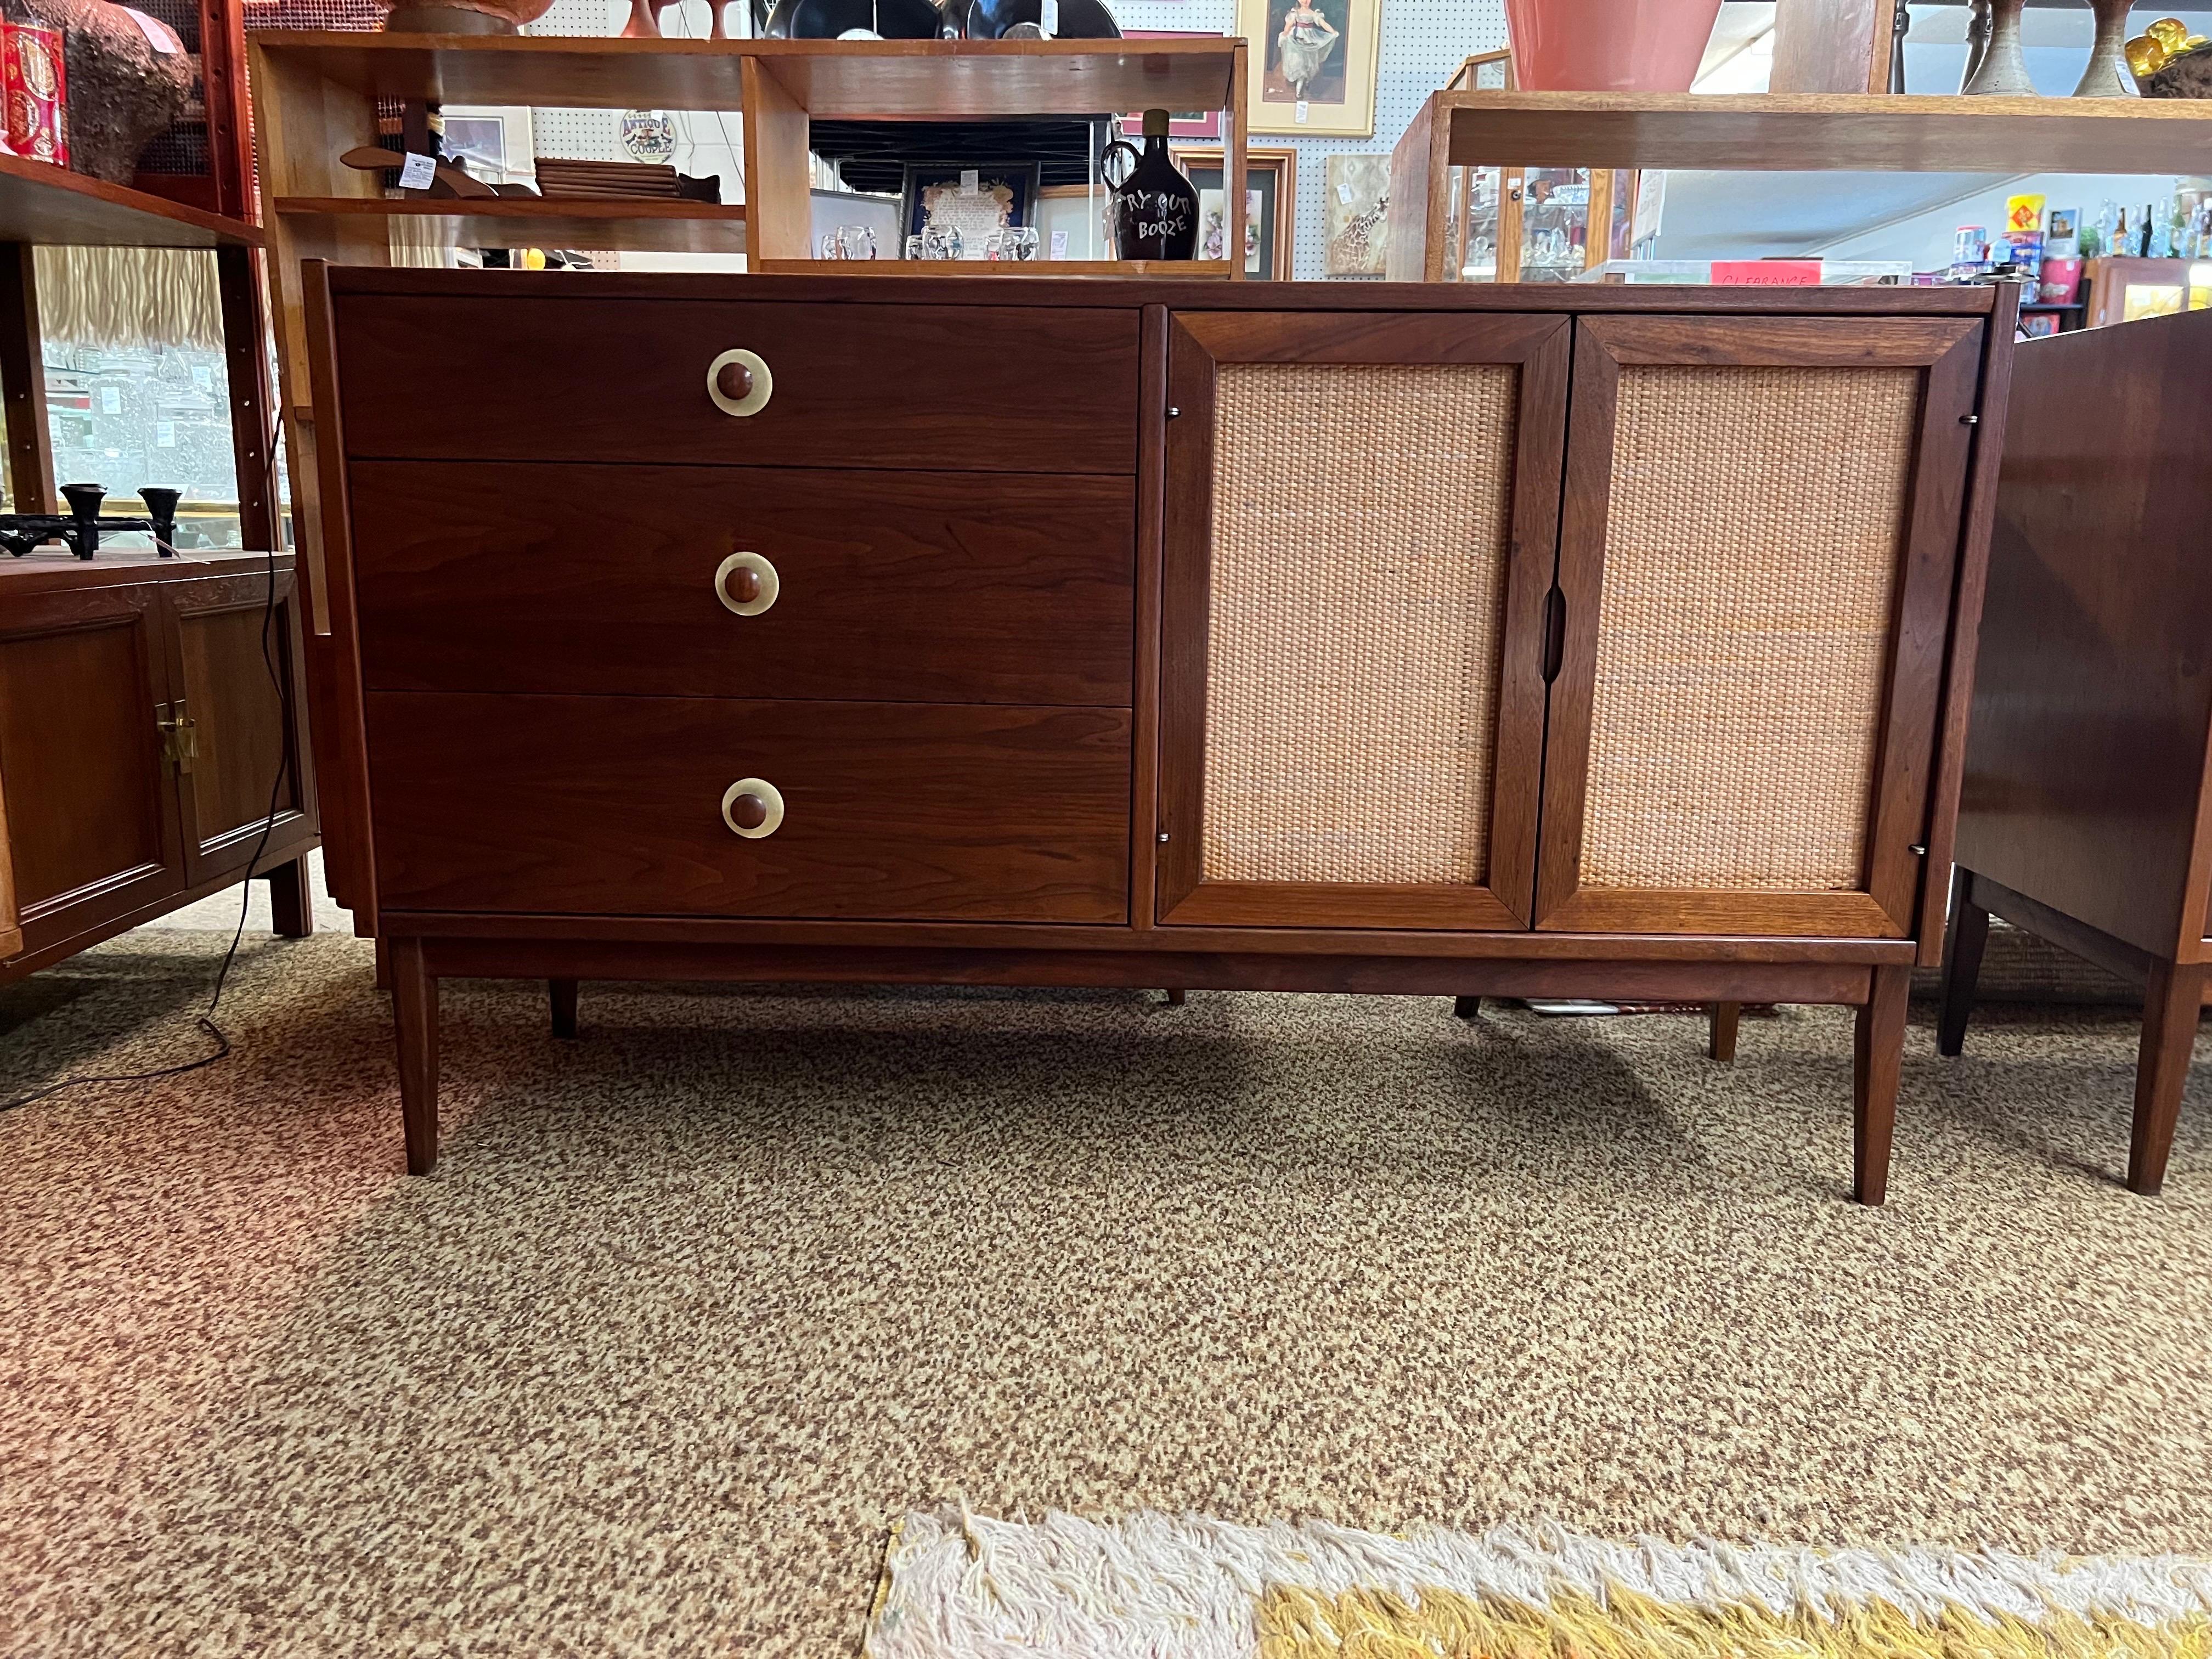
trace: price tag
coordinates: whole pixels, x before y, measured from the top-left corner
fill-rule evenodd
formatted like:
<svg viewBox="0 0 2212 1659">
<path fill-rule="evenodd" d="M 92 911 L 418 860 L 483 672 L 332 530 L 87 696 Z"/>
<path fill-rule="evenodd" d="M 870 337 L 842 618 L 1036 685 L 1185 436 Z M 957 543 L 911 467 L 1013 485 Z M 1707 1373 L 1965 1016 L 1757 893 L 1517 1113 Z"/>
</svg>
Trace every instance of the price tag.
<svg viewBox="0 0 2212 1659">
<path fill-rule="evenodd" d="M 434 182 L 435 173 L 434 158 L 426 155 L 409 153 L 405 157 L 400 173 L 400 186 L 406 189 L 427 189 Z"/>
<path fill-rule="evenodd" d="M 1342 180 L 1338 185 L 1337 191 L 1340 204 L 1348 206 L 1352 203 L 1352 193 L 1348 180 Z"/>
<path fill-rule="evenodd" d="M 962 171 L 960 177 L 959 193 L 965 195 L 980 194 L 980 169 L 968 168 Z"/>
<path fill-rule="evenodd" d="M 1059 18 L 1059 0 L 1041 0 L 1040 28 L 1048 38 L 1057 35 Z"/>
<path fill-rule="evenodd" d="M 1295 108 L 1295 122 L 1299 125 L 1305 125 L 1308 120 L 1309 106 L 1307 100 L 1301 99 L 1297 101 Z"/>
<path fill-rule="evenodd" d="M 1050 257 L 1056 261 L 1065 259 L 1067 256 L 1068 233 L 1065 230 L 1055 230 L 1051 233 L 1050 246 Z"/>
</svg>

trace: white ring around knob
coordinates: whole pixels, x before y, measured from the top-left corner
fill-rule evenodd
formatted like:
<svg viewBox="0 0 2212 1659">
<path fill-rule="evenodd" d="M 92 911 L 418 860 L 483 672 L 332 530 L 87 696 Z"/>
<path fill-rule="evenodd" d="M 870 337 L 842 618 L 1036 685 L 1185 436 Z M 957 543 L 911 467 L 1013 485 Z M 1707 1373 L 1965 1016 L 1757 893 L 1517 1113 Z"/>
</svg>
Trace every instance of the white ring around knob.
<svg viewBox="0 0 2212 1659">
<path fill-rule="evenodd" d="M 784 820 L 785 804 L 779 790 L 761 778 L 745 778 L 731 784 L 722 798 L 721 811 L 726 825 L 735 834 L 746 839 L 759 839 L 775 833 Z M 732 809 L 738 796 L 749 793 L 758 797 L 766 805 L 766 816 L 760 825 L 750 828 L 740 827 L 732 816 Z"/>
<path fill-rule="evenodd" d="M 763 556 L 751 551 L 741 551 L 727 556 L 717 568 L 714 580 L 715 595 L 726 609 L 740 617 L 757 616 L 772 608 L 780 593 L 780 578 L 773 564 Z M 740 603 L 732 598 L 726 583 L 732 573 L 741 568 L 751 571 L 759 581 L 759 592 L 752 600 Z"/>
<path fill-rule="evenodd" d="M 773 392 L 773 375 L 767 363 L 758 354 L 744 349 L 731 349 L 718 355 L 707 368 L 706 381 L 708 395 L 716 406 L 727 415 L 749 417 L 767 405 Z M 752 378 L 751 389 L 744 398 L 732 400 L 721 392 L 718 380 L 722 369 L 732 364 L 741 365 L 750 371 Z"/>
</svg>

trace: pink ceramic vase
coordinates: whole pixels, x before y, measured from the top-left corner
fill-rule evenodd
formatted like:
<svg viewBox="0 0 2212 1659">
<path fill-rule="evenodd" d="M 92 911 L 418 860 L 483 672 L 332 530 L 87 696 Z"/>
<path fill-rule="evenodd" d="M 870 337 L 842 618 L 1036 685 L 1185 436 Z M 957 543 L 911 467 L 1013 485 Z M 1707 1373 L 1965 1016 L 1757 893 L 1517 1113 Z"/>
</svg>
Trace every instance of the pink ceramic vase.
<svg viewBox="0 0 2212 1659">
<path fill-rule="evenodd" d="M 1720 0 L 1504 0 L 1516 85 L 1523 91 L 1685 92 L 1689 89 L 1717 20 Z"/>
</svg>

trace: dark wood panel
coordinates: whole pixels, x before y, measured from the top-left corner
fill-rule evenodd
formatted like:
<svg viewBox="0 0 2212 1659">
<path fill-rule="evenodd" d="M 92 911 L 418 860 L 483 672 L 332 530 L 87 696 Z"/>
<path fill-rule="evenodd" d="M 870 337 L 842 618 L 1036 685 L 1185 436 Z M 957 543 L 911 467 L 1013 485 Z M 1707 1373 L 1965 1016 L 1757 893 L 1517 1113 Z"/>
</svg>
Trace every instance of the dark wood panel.
<svg viewBox="0 0 2212 1659">
<path fill-rule="evenodd" d="M 1543 751 L 1545 610 L 1556 544 L 1571 330 L 1564 318 L 1540 316 L 1345 316 L 1189 312 L 1170 320 L 1169 395 L 1167 511 L 1164 540 L 1161 751 L 1162 847 L 1157 902 L 1164 924 L 1520 929 L 1529 921 Z M 1486 869 L 1482 881 L 1457 884 L 1219 881 L 1205 879 L 1203 835 L 1215 471 L 1215 382 L 1223 362 L 1407 363 L 1503 363 L 1519 367 L 1518 403 L 1494 725 Z M 1285 456 L 1285 488 L 1303 488 L 1294 457 Z"/>
<path fill-rule="evenodd" d="M 1540 928 L 1834 933 L 1862 928 L 1874 936 L 1911 936 L 1919 923 L 1938 721 L 1964 536 L 1966 466 L 1981 365 L 1982 325 L 1960 319 L 1898 319 L 1636 318 L 1589 319 L 1577 325 L 1572 420 L 1561 526 L 1559 583 L 1566 607 L 1560 663 L 1550 701 L 1536 916 Z M 1832 368 L 1911 367 L 1924 370 L 1869 805 L 1863 893 L 1856 895 L 1583 888 L 1581 864 L 1620 372 L 1625 363 Z M 1746 744 L 1765 740 L 1755 729 L 1741 734 Z"/>
<path fill-rule="evenodd" d="M 1156 926 L 1160 805 L 1159 774 L 1163 542 L 1165 532 L 1165 462 L 1170 323 L 1164 308 L 1154 306 L 1142 312 L 1141 380 L 1139 414 L 1138 522 L 1133 672 L 1131 894 L 1130 925 L 1143 932 Z"/>
<path fill-rule="evenodd" d="M 5 799 L 4 778 L 0 778 L 0 962 L 15 955 L 21 950 L 22 939 L 18 921 Z"/>
<path fill-rule="evenodd" d="M 1979 874 L 2156 957 L 2199 959 L 2212 870 L 2203 839 L 2212 828 L 2203 802 L 2212 714 L 2212 562 L 2204 559 L 2201 491 L 2184 485 L 2212 468 L 2212 434 L 2202 416 L 2203 389 L 2212 381 L 2212 313 L 2197 312 L 2032 342 L 2017 351 L 1990 550 L 1955 858 Z"/>
<path fill-rule="evenodd" d="M 304 802 L 292 764 L 294 742 L 287 727 L 285 685 L 295 677 L 289 573 L 279 573 L 274 604 L 263 581 L 179 584 L 171 589 L 182 699 L 195 725 L 197 756 L 183 780 L 188 854 L 195 880 L 209 858 L 246 856 L 273 812 L 280 817 L 300 813 Z M 195 590 L 210 587 L 246 590 L 203 593 Z"/>
<path fill-rule="evenodd" d="M 1742 288 L 1398 283 L 1225 284 L 1208 281 L 1039 277 L 1012 283 L 961 276 L 902 278 L 894 292 L 877 276 L 748 276 L 744 291 L 763 300 L 879 306 L 981 304 L 994 307 L 1048 309 L 1158 304 L 1175 311 L 1474 312 L 1784 313 L 1813 315 L 1984 315 L 1996 303 L 1990 288 Z M 471 295 L 495 300 L 539 299 L 585 293 L 606 299 L 712 300 L 727 295 L 727 276 L 688 273 L 449 271 L 348 265 L 329 267 L 331 287 L 338 295 Z"/>
<path fill-rule="evenodd" d="M 1130 720 L 1121 709 L 381 693 L 368 696 L 368 731 L 380 889 L 385 904 L 431 909 L 1121 922 L 1127 920 Z M 725 788 L 749 776 L 774 785 L 787 805 L 781 827 L 759 840 L 733 835 L 720 816 Z"/>
<path fill-rule="evenodd" d="M 1045 316 L 1010 307 L 936 307 L 918 301 L 884 309 L 726 300 L 628 305 L 593 297 L 550 297 L 526 304 L 488 298 L 371 297 L 339 291 L 336 310 L 338 377 L 349 454 L 359 458 L 676 462 L 744 465 L 906 467 L 1021 472 L 1133 473 L 1135 465 L 1139 322 L 1134 310 L 1060 308 Z M 709 364 L 732 348 L 758 353 L 772 373 L 773 395 L 751 416 L 726 415 L 708 395 Z"/>
<path fill-rule="evenodd" d="M 1644 963 L 1338 956 L 1286 957 L 1240 952 L 891 949 L 647 944 L 616 940 L 428 938 L 419 943 L 431 974 L 447 976 L 660 980 L 908 982 L 1195 988 L 1444 995 L 1587 996 L 1682 1000 L 1739 1000 L 1857 1005 L 1867 1000 L 1871 970 L 1863 966 L 1706 963 Z"/>
<path fill-rule="evenodd" d="M 175 789 L 162 758 L 155 707 L 169 695 L 167 665 L 151 585 L 60 592 L 14 601 L 0 615 L 0 772 L 9 807 L 9 840 L 19 911 L 28 949 L 183 888 L 185 878 Z"/>
<path fill-rule="evenodd" d="M 364 680 L 375 689 L 1128 705 L 1131 697 L 1134 492 L 1128 478 L 921 472 L 357 461 L 349 469 Z M 779 584 L 771 609 L 736 616 L 715 597 L 717 569 L 739 551 L 769 560 Z"/>
</svg>

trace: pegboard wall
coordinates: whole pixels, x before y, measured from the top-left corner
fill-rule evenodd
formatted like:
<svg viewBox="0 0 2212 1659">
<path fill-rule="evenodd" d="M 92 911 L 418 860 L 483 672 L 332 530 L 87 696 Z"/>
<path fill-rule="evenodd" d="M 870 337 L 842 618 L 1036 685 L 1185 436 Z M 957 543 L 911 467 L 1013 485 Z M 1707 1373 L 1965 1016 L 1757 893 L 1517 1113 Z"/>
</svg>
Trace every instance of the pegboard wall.
<svg viewBox="0 0 2212 1659">
<path fill-rule="evenodd" d="M 1508 43 L 1502 0 L 1382 0 L 1374 132 L 1368 137 L 1307 137 L 1272 134 L 1252 134 L 1254 147 L 1291 148 L 1297 151 L 1294 276 L 1316 280 L 1323 275 L 1326 158 L 1331 155 L 1389 154 L 1428 94 L 1442 87 L 1468 55 L 1502 48 Z M 688 173 L 722 172 L 726 202 L 741 199 L 736 117 L 678 116 L 678 166 Z M 534 112 L 535 143 L 539 155 L 618 159 L 617 117 L 610 112 L 540 110 Z M 1123 29 L 1231 33 L 1235 28 L 1235 0 L 1108 0 Z M 629 11 L 623 0 L 556 0 L 531 33 L 612 34 Z M 704 0 L 690 0 L 683 9 L 682 33 L 703 36 L 708 24 Z M 678 13 L 665 14 L 669 33 L 678 33 Z M 731 21 L 738 26 L 741 6 L 731 6 Z"/>
</svg>

